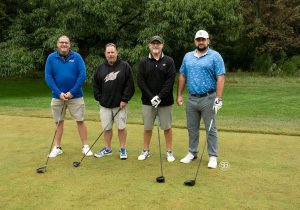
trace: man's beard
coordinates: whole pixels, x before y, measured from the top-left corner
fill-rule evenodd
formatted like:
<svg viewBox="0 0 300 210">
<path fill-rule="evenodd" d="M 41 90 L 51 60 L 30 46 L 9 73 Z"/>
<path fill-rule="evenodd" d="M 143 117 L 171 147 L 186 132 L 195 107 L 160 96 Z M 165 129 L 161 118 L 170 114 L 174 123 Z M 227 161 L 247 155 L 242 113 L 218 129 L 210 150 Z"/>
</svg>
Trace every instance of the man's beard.
<svg viewBox="0 0 300 210">
<path fill-rule="evenodd" d="M 201 52 L 206 51 L 208 47 L 207 46 L 201 47 L 200 48 L 198 45 L 197 50 Z"/>
</svg>

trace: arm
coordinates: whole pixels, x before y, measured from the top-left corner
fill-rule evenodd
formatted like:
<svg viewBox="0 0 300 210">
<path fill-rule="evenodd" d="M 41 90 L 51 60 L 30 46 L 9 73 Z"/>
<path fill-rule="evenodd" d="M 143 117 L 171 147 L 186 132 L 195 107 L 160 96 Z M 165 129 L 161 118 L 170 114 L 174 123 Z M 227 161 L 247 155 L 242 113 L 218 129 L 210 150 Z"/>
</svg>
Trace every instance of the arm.
<svg viewBox="0 0 300 210">
<path fill-rule="evenodd" d="M 55 98 L 60 98 L 61 93 L 62 93 L 58 88 L 54 80 L 53 71 L 53 67 L 52 69 L 50 58 L 51 60 L 50 56 L 48 56 L 45 67 L 45 80 L 47 84 L 52 91 L 53 93 Z"/>
<path fill-rule="evenodd" d="M 150 90 L 147 85 L 145 81 L 145 77 L 143 69 L 145 68 L 144 65 L 145 67 L 145 62 L 147 61 L 143 60 L 139 63 L 137 78 L 137 82 L 139 87 L 143 93 L 147 95 L 147 97 L 151 100 L 154 96 L 154 95 Z"/>
<path fill-rule="evenodd" d="M 172 59 L 172 62 L 168 70 L 167 79 L 164 83 L 160 92 L 158 95 L 159 98 L 162 99 L 168 96 L 169 96 L 170 93 L 173 88 L 174 82 L 175 82 L 176 70 L 174 61 Z"/>
<path fill-rule="evenodd" d="M 182 106 L 184 102 L 183 99 L 182 94 L 185 87 L 186 82 L 186 78 L 184 74 L 180 73 L 179 76 L 178 81 L 177 96 L 177 100 L 176 100 L 178 105 Z"/>
<path fill-rule="evenodd" d="M 74 94 L 74 93 L 78 92 L 80 88 L 82 88 L 83 85 L 86 79 L 86 69 L 85 64 L 82 58 L 79 54 L 77 54 L 76 59 L 77 59 L 77 63 L 79 71 L 79 73 L 77 77 L 77 80 L 75 84 L 71 90 L 69 91 L 73 96 Z"/>
<path fill-rule="evenodd" d="M 216 98 L 222 98 L 224 86 L 225 81 L 225 77 L 224 75 L 221 75 L 217 76 L 217 81 L 216 94 Z"/>
</svg>

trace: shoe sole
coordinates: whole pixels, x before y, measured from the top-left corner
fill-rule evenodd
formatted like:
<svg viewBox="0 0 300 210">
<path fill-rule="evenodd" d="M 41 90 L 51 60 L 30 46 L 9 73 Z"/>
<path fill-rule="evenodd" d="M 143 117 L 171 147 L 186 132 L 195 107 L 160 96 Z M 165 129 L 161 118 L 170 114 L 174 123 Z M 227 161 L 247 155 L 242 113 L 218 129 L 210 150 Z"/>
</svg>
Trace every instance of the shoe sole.
<svg viewBox="0 0 300 210">
<path fill-rule="evenodd" d="M 146 158 L 150 157 L 150 153 L 149 155 L 144 158 L 145 159 L 139 159 L 138 157 L 138 160 L 142 161 L 148 159 Z"/>
<path fill-rule="evenodd" d="M 94 157 L 99 158 L 106 156 L 112 155 L 112 153 L 108 153 L 110 154 L 100 155 L 102 156 L 95 154 L 94 153 Z"/>
<path fill-rule="evenodd" d="M 84 155 L 89 156 L 93 156 L 93 153 L 91 154 L 90 155 L 83 152 L 82 152 Z"/>
<path fill-rule="evenodd" d="M 216 169 L 218 167 L 216 166 L 214 167 L 208 166 L 209 169 Z"/>
<path fill-rule="evenodd" d="M 121 160 L 126 160 L 128 158 L 126 157 L 120 157 Z"/>
<path fill-rule="evenodd" d="M 183 162 L 181 159 L 180 162 L 183 163 L 187 164 L 197 159 L 197 157 L 195 157 L 188 162 Z"/>
<path fill-rule="evenodd" d="M 56 156 L 50 156 L 50 155 L 47 157 L 52 158 L 57 157 L 57 156 L 62 154 L 64 152 L 63 151 L 59 152 Z"/>
</svg>

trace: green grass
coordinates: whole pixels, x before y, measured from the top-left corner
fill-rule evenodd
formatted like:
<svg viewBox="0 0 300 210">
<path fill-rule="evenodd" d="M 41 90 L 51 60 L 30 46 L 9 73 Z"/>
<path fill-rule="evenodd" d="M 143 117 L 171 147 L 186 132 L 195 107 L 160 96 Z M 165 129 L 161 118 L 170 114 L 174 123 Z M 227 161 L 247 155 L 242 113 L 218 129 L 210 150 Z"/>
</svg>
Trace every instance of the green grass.
<svg viewBox="0 0 300 210">
<path fill-rule="evenodd" d="M 299 143 L 300 137 L 292 136 L 257 134 L 225 132 L 220 132 L 220 155 L 219 160 L 227 160 L 232 165 L 227 171 L 207 169 L 207 153 L 205 153 L 196 185 L 192 187 L 183 186 L 183 182 L 194 177 L 198 161 L 194 161 L 189 164 L 181 164 L 178 160 L 186 154 L 187 146 L 187 129 L 174 129 L 174 150 L 177 161 L 169 164 L 165 159 L 165 145 L 162 143 L 164 175 L 167 183 L 161 184 L 155 182 L 155 178 L 160 175 L 158 143 L 156 128 L 151 143 L 152 156 L 147 161 L 138 161 L 137 157 L 142 147 L 142 140 L 143 126 L 132 124 L 128 126 L 128 157 L 126 161 L 119 160 L 117 152 L 118 146 L 116 137 L 112 138 L 114 155 L 98 159 L 91 157 L 84 159 L 80 167 L 74 168 L 71 162 L 81 160 L 81 146 L 74 122 L 66 119 L 62 144 L 65 153 L 54 159 L 50 159 L 46 174 L 36 174 L 35 169 L 44 165 L 53 133 L 53 121 L 49 118 L 23 117 L 2 115 L 0 123 L 0 146 L 2 150 L 0 154 L 0 194 L 0 209 L 7 209 L 152 209 L 278 209 L 300 209 L 299 197 L 300 171 L 298 166 L 300 159 L 299 155 L 300 149 Z M 87 121 L 90 143 L 99 135 L 100 122 Z M 94 148 L 98 148 L 103 145 L 102 137 Z M 205 137 L 201 135 L 201 148 Z"/>
<path fill-rule="evenodd" d="M 218 115 L 218 127 L 220 131 L 228 131 L 258 133 L 264 133 L 293 135 L 300 136 L 300 110 L 299 106 L 300 102 L 300 78 L 272 78 L 242 73 L 244 74 L 227 74 L 226 79 L 223 101 L 223 107 Z M 49 105 L 51 96 L 50 91 L 43 80 L 0 80 L 0 114 L 24 116 L 51 117 L 50 109 Z M 129 104 L 129 115 L 128 122 L 134 124 L 142 124 L 141 111 L 141 93 L 137 87 L 136 92 Z M 98 121 L 98 104 L 93 98 L 91 86 L 85 84 L 84 89 L 87 109 L 86 120 Z M 186 126 L 184 107 L 179 107 L 174 104 L 173 126 L 181 128 Z M 174 90 L 174 96 L 176 96 L 176 84 Z"/>
<path fill-rule="evenodd" d="M 229 161 L 231 167 L 226 171 L 219 169 L 209 171 L 206 167 L 208 160 L 206 151 L 200 170 L 197 182 L 194 187 L 185 187 L 183 182 L 194 177 L 199 160 L 183 165 L 177 161 L 187 153 L 187 131 L 185 127 L 185 112 L 183 107 L 174 106 L 174 151 L 176 159 L 175 163 L 168 163 L 165 159 L 165 150 L 164 139 L 161 134 L 163 157 L 163 164 L 166 183 L 162 184 L 155 183 L 155 178 L 160 175 L 158 143 L 156 128 L 154 131 L 151 146 L 152 157 L 145 161 L 138 161 L 137 157 L 142 149 L 143 128 L 141 118 L 141 110 L 140 93 L 138 89 L 129 105 L 128 132 L 128 160 L 120 161 L 118 155 L 118 142 L 115 135 L 113 139 L 113 155 L 100 159 L 86 157 L 79 168 L 73 168 L 72 162 L 82 159 L 81 146 L 74 121 L 66 120 L 62 143 L 64 154 L 49 161 L 47 172 L 43 174 L 36 174 L 35 169 L 44 165 L 52 138 L 54 126 L 50 110 L 50 92 L 43 80 L 0 80 L 0 146 L 2 150 L 0 154 L 0 209 L 170 209 L 299 209 L 300 180 L 299 173 L 300 110 L 299 108 L 300 78 L 269 78 L 247 74 L 227 74 L 224 94 L 223 107 L 217 117 L 219 131 L 219 161 L 224 160 Z M 101 131 L 98 115 L 98 105 L 93 99 L 91 87 L 87 85 L 84 87 L 87 109 L 86 114 L 89 140 L 91 144 Z M 202 131 L 199 149 L 201 151 L 205 137 Z M 93 150 L 99 149 L 103 144 L 101 137 Z"/>
</svg>

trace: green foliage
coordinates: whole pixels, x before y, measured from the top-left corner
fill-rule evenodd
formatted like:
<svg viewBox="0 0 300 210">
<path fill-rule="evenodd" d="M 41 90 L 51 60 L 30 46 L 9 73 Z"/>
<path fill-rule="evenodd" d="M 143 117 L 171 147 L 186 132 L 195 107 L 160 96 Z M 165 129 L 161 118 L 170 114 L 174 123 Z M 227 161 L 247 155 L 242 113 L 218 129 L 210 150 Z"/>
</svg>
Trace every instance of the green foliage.
<svg viewBox="0 0 300 210">
<path fill-rule="evenodd" d="M 282 56 L 282 52 L 284 52 L 290 57 L 298 54 L 300 47 L 299 20 L 300 22 L 300 6 L 298 0 L 276 0 L 272 1 L 268 0 L 255 0 L 251 1 L 245 0 L 241 0 L 241 11 L 244 18 L 244 22 L 242 26 L 242 32 L 247 40 L 247 42 L 253 43 L 251 48 L 254 54 L 259 54 L 266 53 L 270 55 L 275 63 L 281 62 Z M 275 64 L 273 69 L 276 69 Z M 286 71 L 284 68 L 282 71 Z"/>
<path fill-rule="evenodd" d="M 269 54 L 261 54 L 256 56 L 253 63 L 252 70 L 257 72 L 261 72 L 263 74 L 273 76 L 300 76 L 300 56 L 294 56 L 290 58 L 283 52 L 282 54 L 281 52 L 281 59 L 277 62 L 276 63 L 272 61 L 272 56 Z"/>
<path fill-rule="evenodd" d="M 34 58 L 38 53 L 38 51 L 30 51 L 28 48 L 24 47 L 20 47 L 16 48 L 12 45 L 7 44 L 5 43 L 1 43 L 0 46 L 0 51 L 2 54 L 2 56 L 0 56 L 0 77 L 4 78 L 11 77 L 20 77 L 27 76 L 34 72 L 35 68 L 34 62 L 35 62 Z"/>
<path fill-rule="evenodd" d="M 285 60 L 281 63 L 279 63 L 278 67 L 280 70 L 281 68 L 284 75 L 295 76 L 300 76 L 300 55 L 296 55 L 298 56 L 294 56 Z"/>
<path fill-rule="evenodd" d="M 240 17 L 234 13 L 239 3 L 235 0 L 224 1 L 218 0 L 211 1 L 181 0 L 166 0 L 162 1 L 154 0 L 147 1 L 141 0 L 135 0 L 131 1 L 123 0 L 118 1 L 108 0 L 102 1 L 88 0 L 84 1 L 78 0 L 51 0 L 47 1 L 35 0 L 29 1 L 20 1 L 17 5 L 18 12 L 10 27 L 6 28 L 8 40 L 3 43 L 10 44 L 12 48 L 23 49 L 24 56 L 32 59 L 27 59 L 28 65 L 31 69 L 21 66 L 22 70 L 15 72 L 16 75 L 20 72 L 28 72 L 42 70 L 47 55 L 55 49 L 56 41 L 59 36 L 63 34 L 70 36 L 72 44 L 72 49 L 79 52 L 86 60 L 88 68 L 88 78 L 91 78 L 91 71 L 95 66 L 98 59 L 95 53 L 95 49 L 102 49 L 105 44 L 109 42 L 113 42 L 117 44 L 123 59 L 128 61 L 134 67 L 141 57 L 146 55 L 148 50 L 147 46 L 149 38 L 156 34 L 161 35 L 166 40 L 164 52 L 173 57 L 178 65 L 180 63 L 185 52 L 189 51 L 194 47 L 192 42 L 195 32 L 201 28 L 205 28 L 209 31 L 216 42 L 222 41 L 222 46 L 226 45 L 227 42 L 237 37 L 238 31 L 234 29 L 239 25 Z M 0 47 L 0 59 L 5 60 L 6 49 Z M 0 7 L 0 12 L 7 12 L 6 7 L 10 7 L 6 1 L 4 7 Z M 0 69 L 4 64 L 0 63 Z M 6 66 L 4 71 L 8 71 Z M 218 32 L 222 29 L 222 33 Z M 222 51 L 222 47 L 218 48 Z"/>
<path fill-rule="evenodd" d="M 259 72 L 267 74 L 270 68 L 272 67 L 273 63 L 272 58 L 269 54 L 265 53 L 266 54 L 259 54 L 255 56 L 254 61 L 252 66 L 252 70 L 258 72 Z"/>
<path fill-rule="evenodd" d="M 193 38 L 196 31 L 200 29 L 205 29 L 210 33 L 211 41 L 211 46 L 223 55 L 228 70 L 241 68 L 246 70 L 250 69 L 274 75 L 298 75 L 294 62 L 287 62 L 283 68 L 283 63 L 293 56 L 297 56 L 300 48 L 299 31 L 299 11 L 300 7 L 296 0 L 281 1 L 277 0 L 271 4 L 266 0 L 261 1 L 233 0 L 224 1 L 220 0 L 205 1 L 201 0 L 134 0 L 130 1 L 124 0 L 115 1 L 111 0 L 98 1 L 92 0 L 34 0 L 26 1 L 6 0 L 0 3 L 0 11 L 1 31 L 0 60 L 6 61 L 0 63 L 2 76 L 31 74 L 43 70 L 46 57 L 56 48 L 56 42 L 59 35 L 66 34 L 71 38 L 72 49 L 79 52 L 86 60 L 88 68 L 93 68 L 97 59 L 94 49 L 102 49 L 106 43 L 113 42 L 118 45 L 123 59 L 135 66 L 141 57 L 147 55 L 148 51 L 147 47 L 149 38 L 154 35 L 161 35 L 165 40 L 164 52 L 174 58 L 177 67 L 179 67 L 183 57 L 186 52 L 194 49 Z M 27 62 L 26 67 L 17 63 L 16 59 L 6 59 L 22 52 L 23 62 Z M 266 60 L 259 58 L 259 54 L 267 54 L 271 56 L 272 64 L 270 64 L 270 57 Z M 286 53 L 286 58 L 282 60 L 282 52 Z M 11 61 L 10 65 L 5 64 L 7 60 Z M 262 70 L 262 66 L 268 67 Z M 16 66 L 21 69 L 16 70 Z"/>
<path fill-rule="evenodd" d="M 104 61 L 103 57 L 100 56 L 100 52 L 96 49 L 93 49 L 93 50 L 88 56 L 86 59 L 87 78 L 87 82 L 90 83 L 92 83 L 94 74 L 96 70 L 96 69 L 100 64 L 104 62 Z"/>
</svg>

